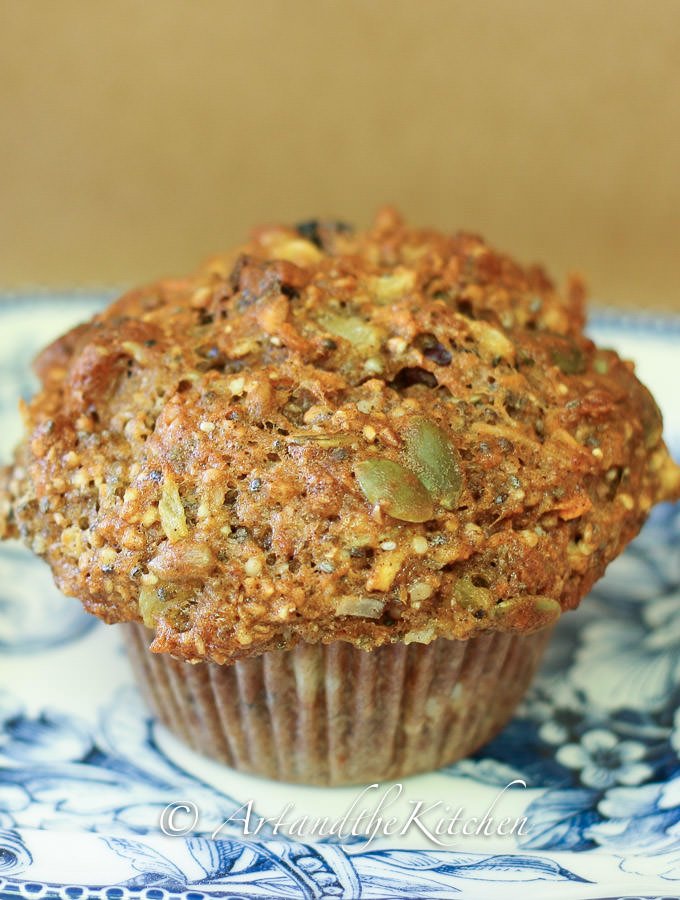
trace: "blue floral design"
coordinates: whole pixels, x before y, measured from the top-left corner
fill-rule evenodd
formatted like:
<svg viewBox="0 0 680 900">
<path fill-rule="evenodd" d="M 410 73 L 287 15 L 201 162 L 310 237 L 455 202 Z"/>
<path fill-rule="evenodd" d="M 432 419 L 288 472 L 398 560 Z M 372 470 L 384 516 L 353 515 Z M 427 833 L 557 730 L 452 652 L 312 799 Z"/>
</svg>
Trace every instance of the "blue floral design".
<svg viewBox="0 0 680 900">
<path fill-rule="evenodd" d="M 227 820 L 242 804 L 215 791 L 204 783 L 186 774 L 169 761 L 157 746 L 153 729 L 136 691 L 124 690 L 104 709 L 100 728 L 96 731 L 74 716 L 47 711 L 31 717 L 6 693 L 0 695 L 0 805 L 2 827 L 34 824 L 51 828 L 66 824 L 71 829 L 143 834 L 160 832 L 160 817 L 170 797 L 183 793 L 197 804 L 201 812 L 199 832 L 210 833 L 224 822 L 222 832 L 243 835 L 236 825 Z M 271 827 L 263 826 L 262 836 L 271 835 Z"/>
<path fill-rule="evenodd" d="M 13 830 L 0 828 L 0 875 L 9 874 L 15 875 L 26 869 L 33 861 L 32 856 L 19 834 Z"/>
<path fill-rule="evenodd" d="M 626 785 L 636 785 L 648 780 L 652 774 L 652 768 L 643 761 L 646 753 L 645 745 L 641 742 L 629 740 L 622 741 L 611 731 L 604 729 L 592 729 L 582 735 L 580 743 L 565 744 L 557 749 L 556 758 L 562 765 L 578 771 L 580 780 L 585 785 L 592 788 L 605 789 L 617 784 Z"/>
</svg>

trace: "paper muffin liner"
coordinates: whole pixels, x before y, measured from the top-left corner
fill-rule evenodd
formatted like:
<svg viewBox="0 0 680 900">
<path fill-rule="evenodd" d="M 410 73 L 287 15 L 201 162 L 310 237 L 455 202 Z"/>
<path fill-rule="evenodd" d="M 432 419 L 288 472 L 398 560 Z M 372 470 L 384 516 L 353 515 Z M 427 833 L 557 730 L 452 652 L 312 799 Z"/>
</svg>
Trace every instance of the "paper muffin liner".
<svg viewBox="0 0 680 900">
<path fill-rule="evenodd" d="M 365 652 L 345 642 L 299 645 L 289 650 L 275 650 L 228 666 L 209 663 L 192 664 L 148 651 L 152 632 L 135 622 L 123 624 L 127 648 L 141 690 L 150 709 L 172 733 L 198 752 L 241 771 L 289 782 L 324 785 L 371 783 L 433 770 L 467 756 L 492 738 L 508 721 L 532 679 L 552 630 L 548 628 L 529 634 L 491 633 L 465 641 L 438 639 L 427 645 L 396 643 Z"/>
</svg>

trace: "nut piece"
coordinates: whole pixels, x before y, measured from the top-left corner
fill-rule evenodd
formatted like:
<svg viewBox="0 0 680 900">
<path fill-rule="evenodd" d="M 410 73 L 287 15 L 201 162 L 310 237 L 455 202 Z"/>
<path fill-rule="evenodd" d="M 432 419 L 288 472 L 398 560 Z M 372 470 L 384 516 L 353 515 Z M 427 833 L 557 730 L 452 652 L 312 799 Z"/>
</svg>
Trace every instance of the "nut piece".
<svg viewBox="0 0 680 900">
<path fill-rule="evenodd" d="M 366 589 L 369 591 L 380 591 L 385 592 L 389 590 L 402 567 L 408 551 L 405 546 L 396 551 L 396 543 L 395 550 L 389 550 L 379 555 L 366 581 Z"/>
<path fill-rule="evenodd" d="M 447 510 L 455 509 L 459 500 L 462 489 L 461 457 L 456 448 L 452 445 L 443 429 L 427 418 L 419 417 L 410 422 L 405 435 L 406 453 L 410 467 L 414 471 L 433 497 L 438 500 Z"/>
<path fill-rule="evenodd" d="M 382 615 L 385 605 L 385 600 L 364 597 L 342 596 L 338 601 L 336 608 L 336 615 L 343 615 L 364 617 L 374 619 L 378 618 Z"/>
<path fill-rule="evenodd" d="M 435 637 L 435 626 L 431 624 L 419 629 L 414 629 L 406 633 L 403 638 L 404 644 L 416 643 L 429 644 Z"/>
<path fill-rule="evenodd" d="M 328 312 L 318 319 L 320 325 L 328 332 L 347 340 L 360 351 L 372 356 L 380 349 L 380 333 L 373 325 L 356 316 L 349 315 L 343 316 Z"/>
<path fill-rule="evenodd" d="M 466 575 L 458 579 L 453 590 L 453 594 L 452 603 L 463 608 L 474 612 L 476 610 L 486 610 L 489 606 L 491 602 L 491 598 L 490 591 L 485 587 L 475 586 L 470 576 Z"/>
<path fill-rule="evenodd" d="M 139 598 L 139 609 L 145 625 L 150 628 L 156 628 L 156 618 L 161 612 L 163 605 L 161 601 L 156 588 L 149 585 L 143 585 L 140 591 Z"/>
<path fill-rule="evenodd" d="M 360 488 L 371 504 L 378 505 L 388 514 L 400 520 L 417 523 L 426 521 L 433 516 L 433 501 L 426 488 L 416 475 L 398 463 L 386 458 L 376 457 L 358 462 L 354 469 Z"/>
<path fill-rule="evenodd" d="M 209 546 L 204 543 L 185 540 L 173 543 L 161 544 L 156 555 L 149 562 L 149 569 L 162 580 L 183 582 L 188 581 L 203 580 L 209 573 L 216 562 Z"/>
<path fill-rule="evenodd" d="M 184 509 L 177 485 L 171 476 L 166 476 L 163 485 L 161 497 L 159 504 L 159 512 L 161 525 L 168 539 L 172 543 L 188 536 L 188 531 Z"/>
<path fill-rule="evenodd" d="M 312 443 L 325 448 L 332 448 L 344 445 L 350 445 L 356 443 L 358 439 L 354 435 L 341 432 L 334 433 L 303 431 L 292 432 L 282 438 L 288 443 L 297 444 Z"/>
</svg>

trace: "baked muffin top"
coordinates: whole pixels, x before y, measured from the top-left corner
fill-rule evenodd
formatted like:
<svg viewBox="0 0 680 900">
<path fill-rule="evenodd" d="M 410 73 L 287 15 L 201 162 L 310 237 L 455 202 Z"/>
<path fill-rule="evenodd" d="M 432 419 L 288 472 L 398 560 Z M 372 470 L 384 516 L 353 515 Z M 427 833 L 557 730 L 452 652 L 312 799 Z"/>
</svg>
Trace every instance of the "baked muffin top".
<svg viewBox="0 0 680 900">
<path fill-rule="evenodd" d="M 539 267 L 523 268 L 470 234 L 447 235 L 409 228 L 388 208 L 365 233 L 331 221 L 259 228 L 245 246 L 211 261 L 193 277 L 165 281 L 128 293 L 100 314 L 55 342 L 35 362 L 44 387 L 25 409 L 26 437 L 4 477 L 0 500 L 0 534 L 19 535 L 50 564 L 59 587 L 105 621 L 141 620 L 157 631 L 151 648 L 187 659 L 225 662 L 306 641 L 346 640 L 368 649 L 390 641 L 429 641 L 438 636 L 465 639 L 489 629 L 528 631 L 553 623 L 564 609 L 573 608 L 641 526 L 654 502 L 680 497 L 680 472 L 664 448 L 660 412 L 628 363 L 583 336 L 583 286 L 575 278 L 561 295 Z"/>
</svg>

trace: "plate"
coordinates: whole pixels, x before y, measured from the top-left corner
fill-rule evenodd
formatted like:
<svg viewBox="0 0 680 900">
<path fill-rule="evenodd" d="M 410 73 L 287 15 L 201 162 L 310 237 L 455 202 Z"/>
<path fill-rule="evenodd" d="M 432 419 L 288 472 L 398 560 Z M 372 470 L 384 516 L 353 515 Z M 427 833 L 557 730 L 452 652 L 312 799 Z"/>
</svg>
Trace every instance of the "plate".
<svg viewBox="0 0 680 900">
<path fill-rule="evenodd" d="M 521 895 L 525 898 L 679 897 L 680 881 L 680 509 L 667 504 L 656 508 L 641 534 L 613 564 L 581 607 L 561 620 L 538 677 L 514 719 L 497 738 L 472 757 L 435 773 L 362 788 L 324 789 L 285 785 L 236 773 L 189 752 L 149 718 L 137 694 L 116 628 L 101 624 L 55 590 L 46 566 L 13 541 L 0 546 L 0 897 L 201 900 L 205 898 L 495 898 Z M 111 295 L 47 295 L 0 300 L 0 458 L 8 459 L 21 430 L 16 401 L 34 390 L 27 361 L 50 339 L 103 306 Z M 590 327 L 594 338 L 632 358 L 664 410 L 668 442 L 680 451 L 680 399 L 672 377 L 680 344 L 680 319 L 648 319 L 601 312 Z"/>
</svg>

